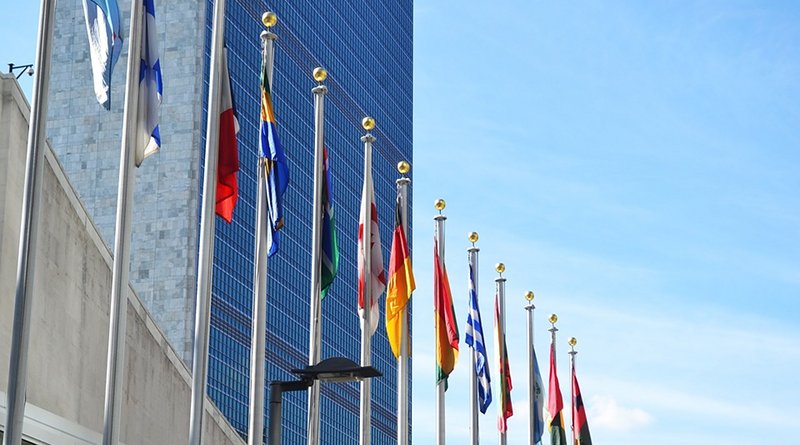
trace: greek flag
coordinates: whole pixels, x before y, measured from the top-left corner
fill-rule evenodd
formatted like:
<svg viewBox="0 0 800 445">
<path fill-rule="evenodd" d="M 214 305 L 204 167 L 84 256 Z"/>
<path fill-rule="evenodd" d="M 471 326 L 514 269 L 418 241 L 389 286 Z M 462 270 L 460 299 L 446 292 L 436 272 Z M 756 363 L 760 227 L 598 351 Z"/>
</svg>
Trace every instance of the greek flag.
<svg viewBox="0 0 800 445">
<path fill-rule="evenodd" d="M 154 6 L 153 0 L 143 0 L 145 14 L 143 22 L 139 84 L 138 105 L 138 115 L 136 133 L 136 167 L 140 166 L 144 158 L 158 151 L 161 145 L 161 140 L 159 130 L 159 122 L 160 106 L 162 98 L 162 77 L 158 46 Z"/>
<path fill-rule="evenodd" d="M 117 0 L 83 0 L 83 7 L 89 42 L 89 51 L 92 68 L 94 90 L 98 101 L 105 109 L 110 109 L 111 78 L 113 69 L 120 56 L 123 44 L 122 39 L 120 15 Z"/>
<path fill-rule="evenodd" d="M 470 296 L 470 304 L 467 322 L 465 342 L 477 352 L 473 356 L 475 361 L 473 365 L 478 383 L 479 408 L 481 413 L 485 414 L 492 400 L 490 379 L 482 326 L 475 286 L 474 271 L 470 264 L 469 290 Z"/>
</svg>

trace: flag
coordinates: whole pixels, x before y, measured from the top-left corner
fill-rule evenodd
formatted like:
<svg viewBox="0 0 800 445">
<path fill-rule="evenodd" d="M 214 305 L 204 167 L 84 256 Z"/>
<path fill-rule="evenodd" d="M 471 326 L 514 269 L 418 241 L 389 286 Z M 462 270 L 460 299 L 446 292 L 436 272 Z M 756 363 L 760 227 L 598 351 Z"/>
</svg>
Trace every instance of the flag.
<svg viewBox="0 0 800 445">
<path fill-rule="evenodd" d="M 146 157 L 160 150 L 161 142 L 159 127 L 160 106 L 162 98 L 162 77 L 155 21 L 154 0 L 143 0 L 145 12 L 143 24 L 142 36 L 140 72 L 139 80 L 138 115 L 136 127 L 135 163 L 138 168 Z"/>
<path fill-rule="evenodd" d="M 505 332 L 501 324 L 499 295 L 496 295 L 495 304 L 496 352 L 498 359 L 498 367 L 500 374 L 500 394 L 501 400 L 500 413 L 498 417 L 498 430 L 501 432 L 507 432 L 507 422 L 509 417 L 513 416 L 513 407 L 511 401 L 511 397 L 512 383 L 506 343 Z"/>
<path fill-rule="evenodd" d="M 550 355 L 550 370 L 548 396 L 549 396 L 548 405 L 548 421 L 551 445 L 566 445 L 567 441 L 562 412 L 563 406 L 563 402 L 556 369 L 555 352 L 555 344 L 553 340 L 551 344 Z"/>
<path fill-rule="evenodd" d="M 98 101 L 106 110 L 110 109 L 111 78 L 113 70 L 120 56 L 123 44 L 122 39 L 122 31 L 119 8 L 116 0 L 83 0 L 83 7 L 89 42 L 89 52 L 92 68 L 94 92 Z"/>
<path fill-rule="evenodd" d="M 465 334 L 465 343 L 475 350 L 473 367 L 477 381 L 479 408 L 481 413 L 485 414 L 492 400 L 491 387 L 491 383 L 489 371 L 487 354 L 485 346 L 481 318 L 479 310 L 475 282 L 474 271 L 472 265 L 470 265 L 469 276 L 469 292 L 470 296 L 469 305 L 470 305 Z"/>
<path fill-rule="evenodd" d="M 574 441 L 574 445 L 590 445 L 592 444 L 584 406 L 574 367 L 572 368 L 572 379 L 573 387 L 572 402 L 574 430 L 573 433 Z"/>
<path fill-rule="evenodd" d="M 406 307 L 415 288 L 415 282 L 411 264 L 411 259 L 404 228 L 401 221 L 401 199 L 399 195 L 396 201 L 395 224 L 389 262 L 389 279 L 387 287 L 386 306 L 386 330 L 390 345 L 395 357 L 399 357 L 402 337 L 407 335 L 407 327 L 402 324 L 401 313 Z"/>
<path fill-rule="evenodd" d="M 215 212 L 227 222 L 231 223 L 234 209 L 238 198 L 237 172 L 239 171 L 239 162 L 237 142 L 239 127 L 227 62 L 227 48 L 223 48 L 221 60 L 221 74 L 219 145 L 219 149 L 216 200 Z"/>
<path fill-rule="evenodd" d="M 437 384 L 443 380 L 447 390 L 447 378 L 453 370 L 458 357 L 458 348 L 459 334 L 455 318 L 451 292 L 446 268 L 438 253 L 438 240 L 434 239 L 434 301 L 435 319 Z"/>
<path fill-rule="evenodd" d="M 322 202 L 323 216 L 321 240 L 322 244 L 321 253 L 321 299 L 326 296 L 337 273 L 339 262 L 339 252 L 334 212 L 332 205 L 332 187 L 327 148 L 323 147 L 323 174 L 324 180 L 322 186 Z"/>
<path fill-rule="evenodd" d="M 377 211 L 375 201 L 371 166 L 366 169 L 362 194 L 359 222 L 358 243 L 358 264 L 359 282 L 358 293 L 359 315 L 364 318 L 365 301 L 369 300 L 370 318 L 369 334 L 373 335 L 378 326 L 379 308 L 377 302 L 378 298 L 385 288 L 386 280 L 382 259 L 380 236 Z M 364 229 L 369 224 L 370 236 L 370 258 L 371 264 L 365 265 L 366 249 L 364 245 Z M 364 291 L 366 280 L 365 270 L 369 270 L 370 288 L 371 295 L 365 298 Z M 370 219 L 367 223 L 368 214 Z"/>
<path fill-rule="evenodd" d="M 538 364 L 538 360 L 534 350 L 533 355 L 535 379 L 533 408 L 534 414 L 534 443 L 541 443 L 544 429 L 544 420 L 543 416 L 544 400 L 543 401 L 544 395 L 543 384 Z"/>
<path fill-rule="evenodd" d="M 276 127 L 277 123 L 271 98 L 271 86 L 268 72 L 266 50 L 262 54 L 262 61 L 260 82 L 261 96 L 260 129 L 260 152 L 264 160 L 267 173 L 266 190 L 268 216 L 270 227 L 268 234 L 269 257 L 273 255 L 278 251 L 279 243 L 279 231 L 284 225 L 282 200 L 289 183 L 289 172 L 286 157 Z"/>
</svg>

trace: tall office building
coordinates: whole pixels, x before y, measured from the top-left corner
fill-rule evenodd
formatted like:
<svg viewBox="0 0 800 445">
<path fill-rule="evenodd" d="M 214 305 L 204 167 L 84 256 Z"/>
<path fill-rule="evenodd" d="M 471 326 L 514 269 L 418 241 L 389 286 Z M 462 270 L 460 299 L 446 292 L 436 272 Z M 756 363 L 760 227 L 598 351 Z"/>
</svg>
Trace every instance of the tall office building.
<svg viewBox="0 0 800 445">
<path fill-rule="evenodd" d="M 290 187 L 285 198 L 286 221 L 279 253 L 268 262 L 267 380 L 293 380 L 290 369 L 304 367 L 308 360 L 313 140 L 312 68 L 323 65 L 329 72 L 326 102 L 326 143 L 330 157 L 341 258 L 339 274 L 323 304 L 322 357 L 343 356 L 359 361 L 360 332 L 357 314 L 357 234 L 363 163 L 361 117 L 371 114 L 378 122 L 373 160 L 376 195 L 385 265 L 391 240 L 397 161 L 412 159 L 412 0 L 385 0 L 353 2 L 330 0 L 299 0 L 266 3 L 243 0 L 228 0 L 226 18 L 228 57 L 239 121 L 240 193 L 232 224 L 216 221 L 208 393 L 238 431 L 246 434 L 248 396 L 258 128 L 261 13 L 272 9 L 278 16 L 273 96 L 281 136 L 290 166 Z M 131 269 L 131 283 L 174 347 L 187 363 L 191 361 L 199 222 L 211 28 L 213 3 L 208 0 L 155 0 L 164 84 L 161 124 L 162 152 L 148 158 L 136 173 Z M 94 99 L 81 1 L 60 0 L 57 7 L 48 134 L 67 173 L 109 246 L 113 240 L 127 43 L 112 81 L 112 110 L 106 113 Z M 385 375 L 373 381 L 372 437 L 375 445 L 393 443 L 396 432 L 396 366 L 382 327 L 373 338 L 373 365 Z M 356 443 L 358 435 L 358 388 L 354 383 L 322 387 L 322 444 Z M 286 443 L 303 443 L 306 429 L 306 397 L 303 392 L 284 395 L 284 436 Z M 129 1 L 120 0 L 124 21 L 123 38 L 127 41 Z"/>
</svg>

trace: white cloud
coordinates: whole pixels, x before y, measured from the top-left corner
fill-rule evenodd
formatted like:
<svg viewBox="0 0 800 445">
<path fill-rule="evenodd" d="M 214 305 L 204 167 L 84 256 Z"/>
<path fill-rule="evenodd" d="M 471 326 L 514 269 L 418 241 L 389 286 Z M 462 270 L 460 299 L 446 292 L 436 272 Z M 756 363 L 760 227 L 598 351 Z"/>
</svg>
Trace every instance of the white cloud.
<svg viewBox="0 0 800 445">
<path fill-rule="evenodd" d="M 627 432 L 644 427 L 652 423 L 654 419 L 652 415 L 640 408 L 629 408 L 620 406 L 616 399 L 609 396 L 601 395 L 592 396 L 588 409 L 587 417 L 591 428 L 604 428 L 619 432 Z"/>
</svg>

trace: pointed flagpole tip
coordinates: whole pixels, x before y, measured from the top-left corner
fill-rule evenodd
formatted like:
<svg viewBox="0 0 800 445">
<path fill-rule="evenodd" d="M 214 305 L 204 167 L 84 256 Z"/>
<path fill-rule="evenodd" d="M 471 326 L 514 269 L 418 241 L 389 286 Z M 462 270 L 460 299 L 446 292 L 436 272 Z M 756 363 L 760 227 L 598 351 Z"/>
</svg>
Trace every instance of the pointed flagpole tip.
<svg viewBox="0 0 800 445">
<path fill-rule="evenodd" d="M 370 131 L 374 129 L 376 125 L 376 123 L 375 119 L 369 116 L 362 118 L 362 126 L 366 131 Z"/>
<path fill-rule="evenodd" d="M 575 337 L 571 337 L 568 341 L 568 343 L 571 347 L 575 348 L 574 347 L 577 343 L 577 339 Z"/>
<path fill-rule="evenodd" d="M 527 291 L 525 294 L 525 298 L 528 302 L 532 302 L 534 300 L 535 296 L 533 291 Z"/>
<path fill-rule="evenodd" d="M 555 314 L 551 314 L 548 319 L 550 323 L 554 325 L 558 320 L 558 316 Z"/>
<path fill-rule="evenodd" d="M 262 14 L 262 22 L 265 27 L 269 28 L 274 27 L 277 23 L 277 15 L 273 12 L 269 11 Z"/>
<path fill-rule="evenodd" d="M 501 262 L 496 264 L 495 269 L 499 274 L 501 274 L 505 272 L 506 268 L 504 264 L 504 263 Z"/>
<path fill-rule="evenodd" d="M 479 239 L 479 235 L 478 233 L 473 231 L 468 234 L 468 240 L 474 245 Z"/>
<path fill-rule="evenodd" d="M 446 204 L 445 200 L 440 198 L 441 199 L 437 199 L 434 204 L 435 209 L 439 211 L 440 212 L 445 209 L 446 205 Z"/>
<path fill-rule="evenodd" d="M 322 67 L 318 67 L 313 70 L 312 75 L 315 81 L 320 82 L 322 82 L 326 80 L 328 75 L 327 71 L 323 68 Z"/>
<path fill-rule="evenodd" d="M 410 165 L 408 162 L 404 161 L 400 161 L 397 165 L 397 169 L 399 173 L 403 174 L 407 174 L 410 170 Z"/>
</svg>

